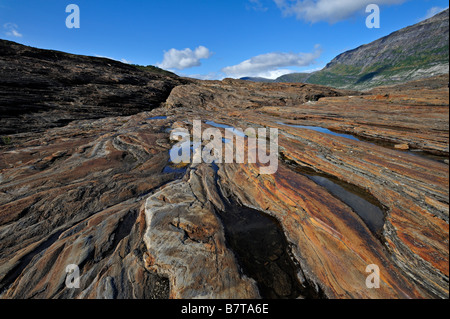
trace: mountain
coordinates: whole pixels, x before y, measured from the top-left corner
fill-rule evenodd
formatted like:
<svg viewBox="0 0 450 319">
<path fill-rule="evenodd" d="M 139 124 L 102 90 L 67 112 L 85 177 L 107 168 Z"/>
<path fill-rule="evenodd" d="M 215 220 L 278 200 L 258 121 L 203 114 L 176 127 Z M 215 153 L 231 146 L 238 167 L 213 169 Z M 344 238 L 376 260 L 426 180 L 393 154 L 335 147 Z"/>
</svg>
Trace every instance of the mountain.
<svg viewBox="0 0 450 319">
<path fill-rule="evenodd" d="M 279 82 L 302 82 L 343 88 L 364 90 L 383 85 L 389 85 L 449 73 L 449 10 L 447 9 L 431 18 L 400 30 L 382 38 L 341 54 L 332 60 L 324 69 L 307 75 L 303 73 L 296 73 L 283 76 L 274 81 Z"/>
<path fill-rule="evenodd" d="M 274 80 L 261 77 L 244 77 L 239 79 L 253 82 L 255 82 L 272 83 L 276 81 Z"/>
<path fill-rule="evenodd" d="M 295 83 L 302 82 L 302 83 L 306 82 L 309 77 L 310 77 L 312 73 L 290 73 L 292 74 L 288 74 L 278 77 L 279 78 L 275 79 L 275 82 L 282 83 Z"/>
</svg>

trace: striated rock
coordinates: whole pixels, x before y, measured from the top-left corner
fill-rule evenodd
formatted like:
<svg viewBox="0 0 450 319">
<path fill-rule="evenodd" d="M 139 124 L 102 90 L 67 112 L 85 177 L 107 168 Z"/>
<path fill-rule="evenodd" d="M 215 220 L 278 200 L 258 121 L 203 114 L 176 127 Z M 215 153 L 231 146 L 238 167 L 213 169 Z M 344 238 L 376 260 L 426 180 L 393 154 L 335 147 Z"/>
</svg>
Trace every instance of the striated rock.
<svg viewBox="0 0 450 319">
<path fill-rule="evenodd" d="M 254 281 L 241 274 L 240 270 L 232 251 L 227 248 L 222 224 L 214 212 L 214 207 L 212 203 L 205 195 L 205 190 L 215 186 L 208 183 L 208 175 L 212 174 L 212 168 L 207 171 L 202 165 L 189 173 L 189 179 L 185 181 L 178 181 L 166 186 L 147 199 L 145 207 L 147 228 L 144 238 L 147 245 L 146 267 L 169 277 L 171 284 L 171 298 L 224 298 L 243 299 L 260 297 Z"/>
<path fill-rule="evenodd" d="M 164 104 L 150 112 L 96 119 L 74 120 L 62 127 L 47 128 L 39 134 L 32 132 L 36 127 L 24 126 L 20 133 L 4 136 L 0 151 L 0 298 L 365 298 L 448 298 L 449 215 L 448 118 L 448 87 L 445 76 L 400 86 L 379 88 L 364 95 L 309 85 L 256 83 L 232 80 L 204 81 L 193 80 L 172 88 L 177 79 L 167 79 L 171 92 Z M 279 128 L 278 169 L 273 175 L 260 174 L 261 163 L 206 163 L 177 166 L 170 163 L 169 151 L 175 142 L 170 140 L 170 132 L 176 128 L 193 129 L 193 120 L 201 120 L 205 128 L 214 125 L 239 128 Z M 368 265 L 377 265 L 381 275 L 380 289 L 366 287 Z M 75 264 L 80 268 L 80 288 L 68 288 L 66 266 Z M 409 145 L 409 150 L 395 149 L 398 144 Z M 97 99 L 96 95 L 82 94 L 83 99 Z M 246 140 L 245 151 L 251 151 L 253 146 Z M 1 98 L 14 100 L 9 92 Z M 92 118 L 86 109 L 82 118 Z M 121 85 L 109 85 L 112 91 Z"/>
<path fill-rule="evenodd" d="M 143 258 L 145 221 L 144 212 L 140 210 L 148 193 L 174 178 L 175 174 L 162 172 L 168 160 L 168 150 L 156 144 L 156 140 L 166 135 L 154 130 L 151 123 L 143 121 L 148 114 L 137 118 L 113 118 L 95 121 L 82 122 L 51 130 L 42 136 L 22 135 L 21 146 L 9 151 L 2 149 L 0 205 L 0 288 L 5 298 L 101 298 L 105 297 L 124 298 L 169 297 L 168 280 L 145 270 Z M 80 289 L 67 289 L 64 284 L 66 274 L 65 267 L 70 264 L 79 265 L 82 276 Z"/>
<path fill-rule="evenodd" d="M 411 149 L 425 151 L 426 153 L 440 155 L 448 157 L 449 152 L 448 143 L 448 85 L 448 75 L 426 80 L 412 82 L 408 85 L 393 86 L 375 90 L 369 94 L 357 96 L 352 95 L 340 97 L 325 97 L 317 101 L 314 105 L 306 104 L 293 108 L 284 108 L 268 106 L 257 110 L 261 113 L 270 115 L 272 120 L 278 127 L 280 123 L 307 126 L 312 126 L 326 128 L 338 133 L 345 133 L 353 135 L 360 139 L 391 148 L 398 144 L 408 144 Z M 241 117 L 246 117 L 248 113 L 243 113 Z M 383 96 L 388 92 L 388 97 Z"/>
<path fill-rule="evenodd" d="M 200 81 L 187 85 L 182 85 L 175 88 L 167 100 L 165 106 L 171 108 L 177 107 L 200 108 L 210 111 L 219 111 L 223 109 L 255 109 L 270 105 L 273 106 L 291 106 L 301 104 L 310 101 L 316 101 L 324 97 L 351 95 L 349 94 L 360 95 L 357 92 L 351 91 L 338 90 L 318 85 L 294 84 L 278 83 L 280 84 L 255 83 L 242 80 L 225 79 L 222 81 Z"/>
<path fill-rule="evenodd" d="M 387 88 L 382 100 L 375 95 L 322 98 L 312 107 L 308 104 L 288 107 L 265 107 L 254 110 L 236 112 L 229 108 L 214 114 L 214 118 L 190 111 L 190 117 L 207 119 L 237 127 L 262 126 L 277 127 L 281 129 L 280 149 L 284 157 L 297 164 L 299 168 L 304 167 L 348 183 L 359 192 L 373 196 L 385 213 L 385 222 L 381 234 L 372 234 L 374 242 L 369 244 L 366 235 L 354 234 L 355 238 L 364 238 L 357 248 L 350 248 L 357 256 L 345 255 L 343 246 L 324 243 L 324 237 L 293 252 L 310 280 L 327 296 L 335 298 L 345 297 L 374 298 L 382 297 L 448 297 L 447 281 L 448 277 L 448 208 L 448 165 L 443 164 L 445 157 L 433 157 L 421 152 L 407 153 L 395 150 L 394 141 L 404 141 L 420 150 L 448 156 L 448 88 L 442 85 L 438 88 L 417 90 L 415 81 L 414 88 L 398 87 Z M 288 174 L 278 179 L 258 177 L 253 180 L 249 176 L 258 176 L 257 170 L 248 170 L 241 166 L 242 172 L 227 179 L 232 186 L 229 191 L 239 197 L 240 201 L 252 207 L 259 207 L 276 217 L 282 224 L 289 241 L 297 245 L 305 238 L 311 238 L 318 230 L 292 238 L 300 227 L 290 218 L 283 222 L 283 216 L 295 215 L 291 208 L 279 211 L 275 207 L 281 203 L 301 203 L 297 210 L 305 211 L 305 207 L 314 207 L 306 216 L 316 213 L 318 207 L 327 229 L 341 240 L 352 237 L 352 230 L 342 228 L 329 219 L 336 213 L 336 205 L 330 203 L 335 197 L 323 194 L 320 199 L 313 199 L 320 191 L 311 185 L 307 188 L 314 189 L 314 193 L 302 194 L 298 186 L 290 186 L 295 192 L 286 196 L 285 186 L 280 183 L 305 177 Z M 387 266 L 382 272 L 390 275 L 395 284 L 389 282 L 388 287 L 398 287 L 388 291 L 366 291 L 363 280 L 364 273 L 358 280 L 355 273 L 348 274 L 348 269 L 362 269 L 369 264 L 369 260 L 365 260 L 366 265 L 355 266 L 361 255 L 369 256 L 375 254 L 379 259 L 374 264 Z M 320 126 L 352 134 L 360 139 L 322 133 L 312 130 L 311 126 Z M 336 246 L 340 256 L 346 256 L 344 261 L 330 251 L 317 252 L 317 247 L 327 247 Z M 189 90 L 195 99 L 204 90 L 199 83 L 196 87 L 191 84 Z M 178 87 L 169 99 L 177 98 L 184 87 Z M 216 104 L 227 103 L 219 95 L 214 95 Z M 271 185 L 265 193 L 260 193 L 262 185 Z M 339 284 L 326 277 L 332 273 L 333 278 L 339 278 Z M 379 250 L 361 253 L 362 247 Z M 326 271 L 317 267 L 330 263 Z M 353 230 L 362 228 L 351 222 Z M 340 260 L 327 261 L 330 255 Z M 381 246 L 377 248 L 377 241 L 386 247 L 387 251 Z M 321 261 L 308 259 L 316 255 Z M 275 197 L 271 205 L 268 201 L 270 196 Z M 324 213 L 326 207 L 333 207 L 328 213 Z M 347 265 L 338 269 L 337 264 Z M 314 250 L 307 254 L 308 247 Z M 223 169 L 231 169 L 229 164 Z M 246 190 L 240 196 L 240 190 Z"/>
</svg>

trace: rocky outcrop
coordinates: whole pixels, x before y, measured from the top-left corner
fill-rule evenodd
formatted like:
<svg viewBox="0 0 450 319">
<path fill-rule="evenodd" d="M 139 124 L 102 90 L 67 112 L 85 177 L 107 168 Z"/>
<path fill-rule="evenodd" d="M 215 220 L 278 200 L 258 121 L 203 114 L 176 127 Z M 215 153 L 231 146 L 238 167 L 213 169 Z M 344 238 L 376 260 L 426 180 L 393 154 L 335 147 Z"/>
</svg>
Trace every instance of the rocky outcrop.
<svg viewBox="0 0 450 319">
<path fill-rule="evenodd" d="M 133 66 L 103 58 L 80 56 L 54 51 L 36 49 L 0 39 L 0 111 L 2 115 L 0 119 L 0 135 L 34 131 L 41 131 L 48 128 L 64 126 L 74 120 L 103 118 L 109 116 L 124 116 L 154 109 L 167 99 L 172 89 L 177 85 L 188 82 L 188 80 L 141 70 Z"/>
<path fill-rule="evenodd" d="M 236 80 L 212 81 L 189 80 L 176 86 L 161 106 L 149 112 L 91 120 L 75 120 L 62 127 L 48 128 L 40 134 L 25 132 L 4 136 L 0 151 L 0 298 L 448 298 L 449 257 L 448 76 L 395 87 L 379 88 L 364 95 L 312 85 L 253 83 Z M 193 131 L 193 120 L 202 120 L 202 127 L 279 128 L 278 169 L 273 175 L 261 174 L 262 163 L 211 163 L 176 165 L 170 162 L 170 132 L 177 127 Z M 81 275 L 79 288 L 66 287 L 67 265 L 78 265 Z M 368 265 L 377 265 L 381 275 L 380 288 L 371 288 L 366 285 Z M 248 154 L 255 147 L 247 140 L 245 148 Z M 403 150 L 394 147 L 402 144 L 409 146 Z"/>
<path fill-rule="evenodd" d="M 171 298 L 206 298 L 237 299 L 259 298 L 260 296 L 255 282 L 241 273 L 238 263 L 232 251 L 227 247 L 222 224 L 215 212 L 215 207 L 212 201 L 214 197 L 208 197 L 208 192 L 213 192 L 216 187 L 214 180 L 214 172 L 211 167 L 201 166 L 190 170 L 184 181 L 177 181 L 165 187 L 147 199 L 145 206 L 147 228 L 144 239 L 147 245 L 146 266 L 150 269 L 169 277 L 171 282 Z"/>
<path fill-rule="evenodd" d="M 168 159 L 168 152 L 165 134 L 153 129 L 150 123 L 143 124 L 135 118 L 124 117 L 74 123 L 62 128 L 55 128 L 40 136 L 28 135 L 11 149 L 2 149 L 1 156 L 0 235 L 1 239 L 0 290 L 9 289 L 3 297 L 26 298 L 57 298 L 88 297 L 98 298 L 109 297 L 120 298 L 169 297 L 168 280 L 145 270 L 143 256 L 145 246 L 142 240 L 145 227 L 145 214 L 141 209 L 148 193 L 173 179 L 175 174 L 161 173 Z M 70 264 L 78 264 L 82 273 L 81 290 L 65 288 L 65 267 Z"/>
<path fill-rule="evenodd" d="M 223 99 L 224 104 L 210 120 L 236 127 L 276 127 L 282 130 L 280 146 L 284 160 L 301 172 L 308 170 L 349 183 L 360 192 L 373 195 L 385 212 L 385 222 L 379 238 L 369 245 L 367 239 L 374 235 L 355 234 L 355 238 L 364 238 L 365 243 L 355 248 L 350 247 L 358 240 L 345 241 L 351 237 L 352 229 L 343 229 L 332 221 L 332 215 L 337 214 L 342 218 L 351 213 L 340 213 L 336 205 L 331 203 L 336 197 L 329 198 L 311 185 L 307 185 L 311 172 L 295 175 L 289 170 L 283 176 L 284 167 L 280 169 L 274 177 L 260 177 L 256 170 L 247 166 L 235 167 L 224 165 L 224 171 L 231 171 L 225 180 L 234 195 L 250 207 L 257 207 L 276 217 L 282 224 L 289 241 L 298 245 L 293 251 L 309 279 L 328 297 L 417 297 L 447 296 L 448 267 L 446 263 L 448 252 L 448 190 L 445 185 L 448 179 L 448 76 L 432 80 L 412 83 L 408 86 L 385 88 L 374 91 L 372 95 L 333 97 L 322 98 L 318 101 L 290 107 L 273 106 L 236 111 L 236 107 L 226 107 Z M 360 262 L 360 257 L 373 254 L 379 257 L 375 264 L 393 268 L 381 271 L 398 279 L 401 273 L 405 276 L 404 280 L 387 286 L 400 285 L 390 291 L 367 291 L 362 280 L 363 275 L 357 280 L 346 278 L 348 269 L 363 269 L 363 264 L 342 266 L 340 273 L 333 265 Z M 300 229 L 305 232 L 306 221 L 315 221 L 314 212 L 320 212 L 319 222 L 326 220 L 325 224 L 341 244 L 324 243 L 325 238 L 317 239 L 317 243 L 301 246 L 301 238 L 310 240 L 317 230 L 291 238 Z M 194 98 L 201 96 L 211 86 L 207 83 L 203 85 L 189 85 L 189 91 Z M 319 126 L 330 129 L 334 132 L 350 133 L 355 139 L 316 132 L 312 128 Z M 394 146 L 400 143 L 407 143 L 414 152 L 399 152 Z M 318 247 L 339 247 L 339 257 L 330 251 L 317 252 Z M 183 87 L 178 87 L 168 101 L 181 100 Z M 349 252 L 357 252 L 355 258 L 345 254 L 342 240 L 348 245 Z M 302 222 L 294 222 L 298 211 L 303 212 Z M 361 253 L 362 246 L 379 251 Z M 333 280 L 327 277 L 331 273 L 340 280 L 332 285 Z M 353 230 L 362 229 L 347 220 Z M 210 94 L 216 98 L 215 102 L 220 106 L 219 95 Z M 286 208 L 280 208 L 280 203 L 292 203 Z M 321 268 L 329 262 L 330 271 Z M 377 248 L 377 241 L 386 247 Z M 315 190 L 306 194 L 301 193 L 309 189 Z M 198 113 L 197 117 L 205 118 L 204 114 Z M 318 255 L 318 260 L 308 259 Z M 245 101 L 232 105 L 244 105 Z M 439 154 L 443 157 L 434 156 L 430 153 Z M 333 261 L 324 261 L 331 256 Z M 294 185 L 289 186 L 291 178 Z M 327 214 L 327 207 L 332 207 Z M 314 200 L 315 195 L 321 198 Z"/>
<path fill-rule="evenodd" d="M 292 106 L 301 104 L 310 101 L 316 101 L 324 97 L 331 97 L 347 95 L 360 95 L 360 93 L 353 91 L 338 90 L 331 88 L 318 85 L 292 84 L 288 84 L 282 83 L 278 84 L 256 83 L 243 80 L 225 79 L 222 81 L 204 81 L 176 87 L 166 101 L 165 106 L 169 108 L 179 107 L 198 108 L 214 111 L 219 111 L 225 109 L 257 109 L 266 106 Z"/>
</svg>

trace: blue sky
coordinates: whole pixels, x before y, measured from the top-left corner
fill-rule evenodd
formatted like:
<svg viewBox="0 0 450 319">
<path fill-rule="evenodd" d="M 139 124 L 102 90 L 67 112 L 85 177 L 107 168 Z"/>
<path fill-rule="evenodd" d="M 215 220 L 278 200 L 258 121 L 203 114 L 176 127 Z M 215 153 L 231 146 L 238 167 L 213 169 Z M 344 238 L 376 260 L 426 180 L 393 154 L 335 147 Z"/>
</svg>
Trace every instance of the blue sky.
<svg viewBox="0 0 450 319">
<path fill-rule="evenodd" d="M 108 57 L 126 62 L 144 65 L 157 65 L 182 75 L 208 79 L 221 79 L 225 77 L 257 76 L 274 77 L 287 73 L 308 71 L 320 69 L 338 54 L 377 39 L 399 29 L 416 23 L 427 16 L 448 7 L 448 1 L 436 0 L 231 0 L 224 1 L 212 0 L 166 0 L 162 1 L 144 0 L 115 1 L 111 0 L 0 0 L 0 38 L 40 48 L 53 49 L 78 54 Z M 377 29 L 368 29 L 365 22 L 368 15 L 364 10 L 369 3 L 378 4 L 381 10 L 381 27 Z M 67 17 L 66 6 L 73 3 L 80 7 L 80 29 L 68 29 L 65 22 Z"/>
</svg>

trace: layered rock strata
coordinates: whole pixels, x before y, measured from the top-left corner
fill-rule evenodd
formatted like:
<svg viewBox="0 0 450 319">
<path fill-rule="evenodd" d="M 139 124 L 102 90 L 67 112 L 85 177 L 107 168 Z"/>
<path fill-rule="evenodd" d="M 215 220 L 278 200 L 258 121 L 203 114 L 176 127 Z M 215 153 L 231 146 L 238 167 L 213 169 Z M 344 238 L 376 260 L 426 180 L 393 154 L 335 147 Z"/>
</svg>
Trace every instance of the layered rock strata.
<svg viewBox="0 0 450 319">
<path fill-rule="evenodd" d="M 168 80 L 167 99 L 161 97 L 163 104 L 149 112 L 97 119 L 73 120 L 62 127 L 43 127 L 40 134 L 33 133 L 34 127 L 25 128 L 20 133 L 3 135 L 0 150 L 0 297 L 5 298 L 395 298 L 448 298 L 448 197 L 448 76 L 396 87 L 386 87 L 364 94 L 299 84 L 272 84 L 227 80 L 222 81 Z M 238 128 L 279 128 L 278 169 L 273 175 L 260 174 L 261 163 L 207 163 L 178 166 L 171 162 L 169 153 L 175 141 L 170 141 L 170 131 L 182 127 L 192 132 L 194 120 L 201 120 L 204 128 L 216 124 Z M 346 197 L 348 192 L 382 211 L 381 224 L 375 228 Z M 81 274 L 80 288 L 66 287 L 67 265 L 78 265 Z M 366 284 L 368 265 L 377 265 L 381 275 L 380 289 L 369 288 Z M 401 144 L 408 144 L 408 151 L 395 148 Z M 2 97 L 14 100 L 9 93 Z M 253 148 L 246 142 L 245 151 Z"/>
</svg>

